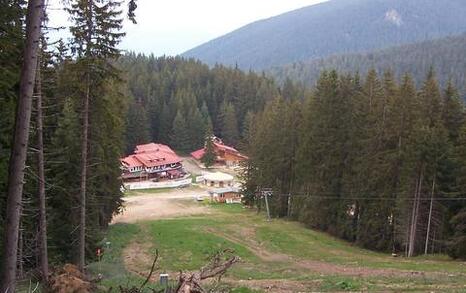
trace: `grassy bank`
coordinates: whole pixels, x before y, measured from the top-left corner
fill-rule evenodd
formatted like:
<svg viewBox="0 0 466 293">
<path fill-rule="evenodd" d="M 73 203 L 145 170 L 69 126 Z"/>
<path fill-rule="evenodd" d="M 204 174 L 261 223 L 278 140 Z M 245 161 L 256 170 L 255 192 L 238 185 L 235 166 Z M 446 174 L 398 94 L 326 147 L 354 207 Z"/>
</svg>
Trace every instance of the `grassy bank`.
<svg viewBox="0 0 466 293">
<path fill-rule="evenodd" d="M 266 221 L 263 215 L 246 209 L 239 205 L 212 205 L 213 214 L 204 216 L 170 219 L 140 223 L 136 225 L 114 225 L 109 230 L 108 239 L 112 244 L 111 249 L 104 257 L 101 266 L 104 276 L 108 277 L 104 282 L 106 286 L 128 282 L 139 283 L 142 278 L 128 272 L 123 263 L 123 249 L 136 239 L 148 243 L 145 247 L 147 255 L 153 255 L 156 248 L 160 251 L 159 267 L 173 276 L 179 270 L 194 270 L 203 266 L 214 252 L 231 247 L 243 260 L 228 273 L 227 281 L 238 286 L 237 292 L 249 292 L 247 287 L 256 288 L 268 280 L 278 280 L 280 284 L 299 285 L 309 290 L 328 291 L 342 290 L 355 291 L 362 290 L 431 291 L 466 292 L 466 263 L 453 261 L 444 256 L 421 257 L 413 258 L 394 258 L 387 254 L 377 253 L 359 248 L 325 234 L 308 229 L 298 223 L 281 220 Z M 345 271 L 353 268 L 365 270 L 359 275 L 346 274 Z M 326 268 L 320 271 L 319 264 L 325 264 Z M 148 268 L 150 260 L 141 267 Z M 317 266 L 317 269 L 308 269 L 308 266 Z"/>
</svg>

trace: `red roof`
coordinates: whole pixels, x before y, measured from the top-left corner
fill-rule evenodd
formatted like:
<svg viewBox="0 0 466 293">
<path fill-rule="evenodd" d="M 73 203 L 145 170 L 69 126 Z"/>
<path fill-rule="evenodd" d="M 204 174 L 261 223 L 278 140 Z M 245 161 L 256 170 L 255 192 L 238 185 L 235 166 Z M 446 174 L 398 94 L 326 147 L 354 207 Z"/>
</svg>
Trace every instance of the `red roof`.
<svg viewBox="0 0 466 293">
<path fill-rule="evenodd" d="M 153 143 L 148 143 L 150 144 L 137 145 L 134 152 L 135 154 L 153 152 L 158 152 L 160 151 L 172 153 L 174 154 L 174 152 L 170 147 L 166 145 Z"/>
<path fill-rule="evenodd" d="M 137 159 L 138 158 L 134 155 L 131 155 L 127 157 L 121 159 L 121 162 L 125 165 L 129 167 L 138 167 L 143 166 L 143 163 Z"/>
<path fill-rule="evenodd" d="M 135 150 L 135 154 L 129 156 L 121 159 L 121 162 L 128 168 L 144 166 L 145 167 L 153 167 L 160 166 L 168 164 L 172 164 L 181 162 L 181 160 L 172 149 L 168 146 L 161 144 L 149 143 L 151 144 L 140 145 L 136 146 Z"/>
<path fill-rule="evenodd" d="M 191 156 L 195 158 L 197 160 L 201 160 L 205 153 L 205 148 L 201 149 L 195 151 L 191 153 Z"/>
<path fill-rule="evenodd" d="M 249 158 L 243 155 L 240 152 L 234 148 L 230 146 L 228 146 L 218 141 L 213 141 L 214 149 L 219 150 L 221 150 L 235 155 L 242 158 L 247 159 Z M 202 148 L 191 153 L 191 156 L 197 160 L 201 160 L 204 155 L 207 149 L 203 148 Z"/>
<path fill-rule="evenodd" d="M 238 152 L 235 148 L 225 145 L 221 143 L 214 142 L 214 147 L 216 147 L 220 149 L 234 153 L 238 153 Z"/>
</svg>

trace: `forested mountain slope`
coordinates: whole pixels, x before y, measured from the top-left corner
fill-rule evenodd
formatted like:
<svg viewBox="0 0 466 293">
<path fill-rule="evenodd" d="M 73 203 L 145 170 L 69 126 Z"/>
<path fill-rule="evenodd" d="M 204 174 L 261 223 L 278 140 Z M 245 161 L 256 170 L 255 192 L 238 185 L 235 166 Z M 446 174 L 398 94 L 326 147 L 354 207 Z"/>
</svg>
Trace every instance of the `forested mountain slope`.
<svg viewBox="0 0 466 293">
<path fill-rule="evenodd" d="M 460 89 L 464 89 L 466 78 L 466 33 L 459 36 L 442 38 L 435 40 L 422 42 L 414 44 L 399 46 L 367 53 L 338 55 L 326 58 L 314 59 L 273 68 L 269 70 L 269 74 L 275 77 L 278 81 L 283 82 L 288 78 L 302 83 L 309 86 L 313 86 L 323 70 L 335 69 L 341 72 L 351 73 L 357 71 L 364 73 L 373 68 L 380 73 L 388 69 L 393 71 L 398 78 L 407 71 L 411 74 L 419 85 L 425 77 L 425 73 L 432 67 L 436 71 L 440 83 L 444 85 L 450 78 Z"/>
<path fill-rule="evenodd" d="M 197 58 L 210 65 L 217 63 L 228 65 L 237 65 L 244 69 L 263 69 L 273 66 L 342 53 L 360 52 L 437 38 L 444 36 L 466 32 L 466 2 L 462 0 L 451 0 L 445 1 L 425 0 L 332 0 L 318 5 L 310 6 L 267 19 L 252 23 L 230 33 L 185 52 L 183 56 Z"/>
<path fill-rule="evenodd" d="M 130 99 L 127 117 L 127 130 L 126 141 L 127 151 L 132 151 L 136 144 L 154 141 L 168 144 L 178 151 L 188 153 L 204 145 L 205 136 L 207 131 L 212 131 L 218 136 L 222 137 L 227 144 L 238 146 L 245 130 L 245 124 L 252 114 L 262 110 L 265 103 L 280 94 L 278 88 L 272 80 L 264 76 L 253 73 L 245 73 L 237 69 L 232 69 L 221 66 L 216 66 L 211 69 L 206 65 L 192 59 L 188 60 L 180 57 L 158 57 L 129 54 L 120 59 L 119 65 L 126 70 L 126 77 Z"/>
</svg>

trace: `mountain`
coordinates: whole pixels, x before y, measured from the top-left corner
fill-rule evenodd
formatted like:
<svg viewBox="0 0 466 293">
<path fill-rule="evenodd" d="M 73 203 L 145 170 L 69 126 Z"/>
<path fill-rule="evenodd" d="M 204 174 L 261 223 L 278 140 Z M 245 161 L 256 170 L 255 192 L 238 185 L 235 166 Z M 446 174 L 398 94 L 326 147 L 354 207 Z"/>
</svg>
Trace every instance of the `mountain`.
<svg viewBox="0 0 466 293">
<path fill-rule="evenodd" d="M 445 84 L 450 78 L 459 89 L 465 89 L 466 81 L 466 33 L 458 36 L 441 38 L 437 39 L 413 44 L 398 46 L 366 53 L 358 53 L 333 56 L 324 58 L 298 62 L 284 66 L 274 67 L 266 72 L 282 83 L 287 79 L 299 82 L 308 86 L 313 86 L 323 70 L 330 70 L 335 69 L 340 72 L 354 72 L 359 71 L 362 75 L 372 68 L 376 69 L 380 73 L 386 70 L 392 70 L 398 77 L 407 72 L 410 72 L 418 83 L 422 82 L 425 78 L 426 73 L 432 66 L 435 71 L 441 84 Z"/>
<path fill-rule="evenodd" d="M 193 57 L 211 65 L 218 63 L 232 66 L 237 65 L 241 68 L 258 70 L 312 58 L 319 58 L 335 54 L 361 52 L 432 39 L 466 32 L 466 0 L 331 0 L 330 1 L 306 7 L 247 25 L 223 36 L 205 43 L 182 54 L 186 57 Z"/>
</svg>

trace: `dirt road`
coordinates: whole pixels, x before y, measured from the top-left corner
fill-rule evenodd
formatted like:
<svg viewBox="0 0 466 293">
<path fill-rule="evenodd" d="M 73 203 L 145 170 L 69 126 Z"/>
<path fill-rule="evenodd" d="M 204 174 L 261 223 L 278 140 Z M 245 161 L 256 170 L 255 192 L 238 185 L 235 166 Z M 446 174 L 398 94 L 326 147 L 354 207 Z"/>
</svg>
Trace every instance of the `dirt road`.
<svg viewBox="0 0 466 293">
<path fill-rule="evenodd" d="M 197 196 L 207 197 L 208 195 L 207 191 L 199 188 L 195 189 L 191 188 L 184 188 L 182 189 L 175 189 L 158 193 L 149 194 L 145 193 L 136 193 L 136 195 L 124 198 L 125 203 L 123 212 L 113 218 L 112 223 L 134 223 L 139 221 L 172 218 L 183 216 L 189 216 L 199 214 L 206 214 L 211 213 L 207 207 L 200 205 L 193 205 L 192 202 L 195 201 Z"/>
<path fill-rule="evenodd" d="M 206 172 L 207 172 L 207 170 L 200 168 L 193 158 L 189 157 L 182 157 L 183 161 L 183 168 L 190 173 L 196 175 L 200 175 Z"/>
<path fill-rule="evenodd" d="M 404 278 L 408 279 L 402 286 L 424 286 L 419 291 L 454 291 L 462 286 L 460 282 L 450 284 L 448 280 L 451 276 L 458 277 L 446 272 L 422 272 L 389 268 L 347 266 L 342 264 L 327 262 L 322 260 L 302 258 L 284 252 L 271 249 L 259 238 L 257 228 L 262 224 L 246 219 L 232 221 L 231 215 L 225 214 L 226 223 L 220 227 L 202 227 L 203 231 L 214 235 L 241 246 L 253 254 L 258 260 L 259 264 L 245 261 L 238 265 L 246 270 L 253 269 L 265 274 L 271 272 L 276 274 L 276 270 L 286 272 L 292 271 L 302 275 L 313 274 L 320 276 L 315 278 L 299 280 L 285 277 L 272 279 L 228 277 L 224 281 L 235 287 L 243 286 L 267 292 L 282 293 L 309 292 L 321 288 L 324 282 L 330 282 L 335 289 L 341 288 L 341 277 L 349 278 L 348 284 L 353 284 L 353 278 L 369 279 Z M 125 198 L 125 211 L 114 218 L 113 223 L 133 223 L 141 221 L 193 216 L 200 215 L 222 216 L 218 210 L 195 202 L 197 196 L 207 196 L 207 191 L 197 187 L 151 193 L 140 192 L 133 196 Z M 124 264 L 127 270 L 142 277 L 146 276 L 152 263 L 153 242 L 150 237 L 150 233 L 143 232 L 123 249 L 122 253 Z M 393 284 L 389 281 L 381 281 L 379 287 L 388 289 L 383 291 L 393 291 Z M 176 275 L 176 272 L 168 272 L 172 275 Z M 152 281 L 158 281 L 155 276 Z M 233 230 L 230 225 L 235 225 Z M 144 229 L 145 225 L 139 225 Z M 361 285 L 361 289 L 367 288 Z M 396 287 L 394 291 L 399 291 Z"/>
<path fill-rule="evenodd" d="M 197 175 L 201 175 L 207 173 L 217 172 L 221 172 L 229 174 L 237 178 L 239 174 L 235 170 L 228 168 L 224 166 L 219 166 L 211 167 L 210 169 L 206 169 L 200 168 L 193 158 L 189 157 L 183 157 L 183 165 L 185 170 L 192 174 Z"/>
</svg>

